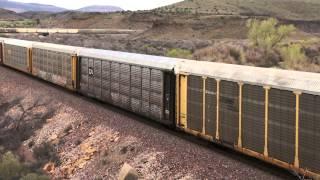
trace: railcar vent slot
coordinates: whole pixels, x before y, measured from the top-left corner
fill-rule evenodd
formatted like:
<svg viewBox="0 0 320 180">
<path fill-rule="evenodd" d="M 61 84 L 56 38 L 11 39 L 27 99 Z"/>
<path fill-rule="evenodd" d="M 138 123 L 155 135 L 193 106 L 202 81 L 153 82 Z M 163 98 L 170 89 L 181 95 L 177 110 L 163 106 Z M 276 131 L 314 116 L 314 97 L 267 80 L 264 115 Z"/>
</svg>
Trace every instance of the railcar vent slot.
<svg viewBox="0 0 320 180">
<path fill-rule="evenodd" d="M 211 78 L 207 78 L 206 81 L 206 91 L 205 98 L 206 96 L 205 103 L 205 120 L 206 118 L 205 122 L 206 126 L 205 125 L 206 131 L 204 132 L 209 135 L 215 137 L 216 129 L 216 123 L 217 97 L 217 84 L 216 80 Z"/>
<path fill-rule="evenodd" d="M 237 144 L 238 137 L 239 121 L 239 87 L 238 83 L 226 81 L 221 81 L 220 92 L 220 100 L 219 104 L 220 108 L 219 107 L 220 118 L 219 123 L 220 121 L 220 136 L 222 141 L 228 144 L 234 145 Z"/>
<path fill-rule="evenodd" d="M 120 67 L 120 106 L 124 108 L 129 109 L 130 105 L 130 66 L 125 64 L 121 64 Z"/>
<path fill-rule="evenodd" d="M 311 95 L 307 94 L 302 94 L 300 98 L 300 108 L 299 139 L 299 151 L 300 167 L 310 170 L 314 172 L 320 173 L 320 116 L 319 112 L 320 108 L 320 96 Z"/>
<path fill-rule="evenodd" d="M 264 134 L 265 128 L 265 112 L 264 114 L 265 108 L 265 91 L 263 87 L 251 85 L 246 85 L 246 83 L 243 87 L 242 108 L 242 143 L 243 147 L 254 151 L 262 154 L 264 151 L 264 144 L 265 136 L 264 138 L 265 132 Z"/>
<path fill-rule="evenodd" d="M 296 98 L 293 92 L 282 90 L 275 89 L 271 89 L 269 93 L 269 110 L 268 133 L 268 144 L 269 156 L 290 164 L 294 164 L 295 142 L 295 112 Z"/>
<path fill-rule="evenodd" d="M 112 104 L 120 106 L 120 86 L 119 82 L 120 76 L 120 64 L 118 63 L 112 62 L 111 65 L 111 94 Z"/>
<path fill-rule="evenodd" d="M 202 132 L 203 122 L 203 81 L 202 77 L 190 75 L 189 77 L 188 75 L 187 90 L 187 127 L 193 130 L 200 132 Z"/>
<path fill-rule="evenodd" d="M 110 96 L 111 90 L 111 63 L 107 61 L 102 61 L 102 71 L 101 75 L 102 81 L 102 95 L 101 100 L 105 101 L 106 102 L 111 103 L 111 94 Z"/>
<path fill-rule="evenodd" d="M 153 119 L 162 120 L 163 118 L 163 93 L 164 89 L 163 84 L 164 75 L 162 71 L 154 69 L 151 70 L 151 75 L 150 80 L 151 78 L 150 95 L 150 109 L 151 117 L 155 118 Z"/>
<path fill-rule="evenodd" d="M 134 112 L 141 114 L 142 102 L 142 68 L 137 66 L 131 66 L 131 87 L 130 91 L 131 97 L 130 101 L 131 105 L 131 110 Z"/>
</svg>

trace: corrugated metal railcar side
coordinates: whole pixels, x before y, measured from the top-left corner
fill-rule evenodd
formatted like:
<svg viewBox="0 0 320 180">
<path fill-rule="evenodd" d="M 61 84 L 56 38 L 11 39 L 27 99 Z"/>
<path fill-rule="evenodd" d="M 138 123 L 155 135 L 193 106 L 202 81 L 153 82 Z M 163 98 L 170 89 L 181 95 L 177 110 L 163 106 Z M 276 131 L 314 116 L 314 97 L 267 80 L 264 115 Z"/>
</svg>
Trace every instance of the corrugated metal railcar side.
<svg viewBox="0 0 320 180">
<path fill-rule="evenodd" d="M 244 153 L 285 168 L 320 179 L 320 112 L 320 74 L 312 73 L 242 66 L 217 63 L 188 61 L 182 61 L 176 69 L 177 79 L 177 106 L 177 126 L 189 133 L 226 145 Z"/>
<path fill-rule="evenodd" d="M 79 55 L 80 59 L 79 64 L 79 71 L 80 83 L 79 88 L 81 93 L 97 99 L 114 105 L 122 108 L 168 125 L 174 125 L 175 116 L 174 110 L 175 78 L 173 71 L 173 65 L 166 66 L 166 58 L 157 58 L 154 61 L 152 56 L 138 55 L 130 53 L 122 53 L 111 51 L 83 49 L 79 51 Z"/>
<path fill-rule="evenodd" d="M 31 72 L 32 65 L 32 61 L 30 55 L 31 54 L 32 42 L 28 41 L 21 40 L 7 39 L 5 41 L 4 39 L 3 50 L 3 64 L 5 65 L 24 72 L 29 73 Z"/>
<path fill-rule="evenodd" d="M 32 74 L 35 76 L 58 85 L 65 87 L 72 90 L 76 90 L 76 86 L 77 82 L 76 81 L 77 59 L 77 47 L 68 46 L 52 44 L 44 43 L 36 43 L 33 45 L 32 60 L 33 58 Z"/>
</svg>

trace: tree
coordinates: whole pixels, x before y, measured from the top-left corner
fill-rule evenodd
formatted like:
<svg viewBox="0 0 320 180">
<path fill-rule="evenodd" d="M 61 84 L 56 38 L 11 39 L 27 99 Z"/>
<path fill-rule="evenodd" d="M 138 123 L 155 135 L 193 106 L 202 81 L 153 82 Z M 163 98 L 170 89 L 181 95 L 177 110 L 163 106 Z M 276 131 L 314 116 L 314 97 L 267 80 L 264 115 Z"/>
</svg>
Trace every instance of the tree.
<svg viewBox="0 0 320 180">
<path fill-rule="evenodd" d="M 286 38 L 290 35 L 290 33 L 294 32 L 296 28 L 292 25 L 277 25 L 279 24 L 278 20 L 277 20 L 273 18 L 270 18 L 267 20 L 260 21 L 255 19 L 253 20 L 248 20 L 247 25 L 249 29 L 248 34 L 248 39 L 256 46 L 257 46 L 261 47 L 265 49 L 269 49 L 273 48 L 283 41 Z"/>
</svg>

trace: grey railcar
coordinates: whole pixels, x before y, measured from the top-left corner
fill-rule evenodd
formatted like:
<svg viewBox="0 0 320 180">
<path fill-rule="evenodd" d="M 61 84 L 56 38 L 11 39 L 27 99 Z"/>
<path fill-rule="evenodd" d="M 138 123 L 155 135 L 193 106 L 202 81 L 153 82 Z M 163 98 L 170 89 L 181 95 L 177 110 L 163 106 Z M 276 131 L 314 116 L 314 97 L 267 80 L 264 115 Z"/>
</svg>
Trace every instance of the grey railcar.
<svg viewBox="0 0 320 180">
<path fill-rule="evenodd" d="M 170 125 L 174 124 L 175 117 L 174 110 L 175 78 L 173 70 L 174 65 L 165 58 L 156 58 L 152 56 L 131 54 L 132 53 L 123 53 L 111 51 L 88 49 L 83 49 L 79 51 L 79 91 L 83 94 L 114 105 L 165 124 Z M 146 61 L 150 64 L 145 64 Z"/>
</svg>

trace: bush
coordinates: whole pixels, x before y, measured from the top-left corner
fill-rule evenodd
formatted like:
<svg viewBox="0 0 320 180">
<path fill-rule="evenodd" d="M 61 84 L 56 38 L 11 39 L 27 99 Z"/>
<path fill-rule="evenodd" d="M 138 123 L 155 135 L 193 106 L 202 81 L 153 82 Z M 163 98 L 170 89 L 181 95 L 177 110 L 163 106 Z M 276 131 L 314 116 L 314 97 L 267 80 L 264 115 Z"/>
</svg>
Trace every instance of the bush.
<svg viewBox="0 0 320 180">
<path fill-rule="evenodd" d="M 0 179 L 12 179 L 20 177 L 21 174 L 23 170 L 23 167 L 17 158 L 10 152 L 8 152 L 4 154 L 0 162 Z"/>
<path fill-rule="evenodd" d="M 48 162 L 53 162 L 57 164 L 61 163 L 60 162 L 60 160 L 54 147 L 49 143 L 44 143 L 39 146 L 35 147 L 33 151 L 34 151 L 34 155 L 37 159 L 40 164 L 41 165 L 42 165 Z"/>
<path fill-rule="evenodd" d="M 304 64 L 307 62 L 307 58 L 304 51 L 303 50 L 302 45 L 298 44 L 291 44 L 286 47 L 282 47 L 280 50 L 280 53 L 283 60 L 283 66 L 286 68 L 296 69 L 298 65 L 299 66 Z"/>
<path fill-rule="evenodd" d="M 270 18 L 267 20 L 260 21 L 255 19 L 253 20 L 249 20 L 247 23 L 247 27 L 249 28 L 248 35 L 248 39 L 256 46 L 261 47 L 265 49 L 270 49 L 276 46 L 286 38 L 293 32 L 295 31 L 295 27 L 292 25 L 278 25 L 279 22 L 275 19 L 274 18 Z"/>
<path fill-rule="evenodd" d="M 31 180 L 49 180 L 49 178 L 47 176 L 34 173 L 28 173 L 33 171 L 29 168 L 31 167 L 24 166 L 15 155 L 11 152 L 8 152 L 3 155 L 1 160 L 0 163 L 0 179 L 8 179 L 8 180 L 12 179 Z M 39 170 L 35 170 L 32 172 L 40 172 Z"/>
<path fill-rule="evenodd" d="M 48 177 L 44 175 L 39 175 L 34 173 L 30 173 L 20 179 L 21 180 L 49 180 L 49 178 Z"/>
<path fill-rule="evenodd" d="M 171 48 L 168 52 L 167 50 L 166 56 L 170 57 L 179 58 L 191 59 L 193 58 L 192 53 L 190 50 L 188 50 L 176 48 L 172 49 Z"/>
</svg>

